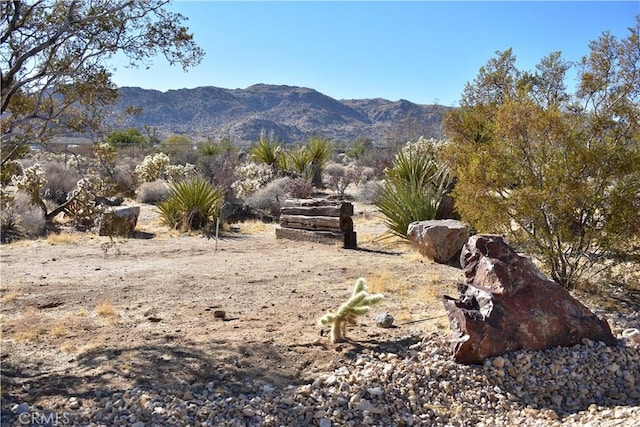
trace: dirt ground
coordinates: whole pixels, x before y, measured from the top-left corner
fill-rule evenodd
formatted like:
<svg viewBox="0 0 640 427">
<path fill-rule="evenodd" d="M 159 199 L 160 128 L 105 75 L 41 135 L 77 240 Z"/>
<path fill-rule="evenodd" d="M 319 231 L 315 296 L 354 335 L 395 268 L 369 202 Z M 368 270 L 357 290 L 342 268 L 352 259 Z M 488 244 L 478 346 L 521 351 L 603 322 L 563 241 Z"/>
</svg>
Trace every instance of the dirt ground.
<svg viewBox="0 0 640 427">
<path fill-rule="evenodd" d="M 4 402 L 26 402 L 50 405 L 73 396 L 91 399 L 96 390 L 115 391 L 157 383 L 170 387 L 181 382 L 206 383 L 223 379 L 225 384 L 241 390 L 247 382 L 258 379 L 274 385 L 297 384 L 330 362 L 365 351 L 398 351 L 431 332 L 448 333 L 448 321 L 438 295 L 457 295 L 455 284 L 463 280 L 460 269 L 428 262 L 406 244 L 381 239 L 386 228 L 373 207 L 356 204 L 354 223 L 360 249 L 348 250 L 336 245 L 275 239 L 275 225 L 244 223 L 223 232 L 218 240 L 198 234 L 188 235 L 171 232 L 160 224 L 154 206 L 143 206 L 137 229 L 139 238 L 115 239 L 89 234 L 62 233 L 45 239 L 18 242 L 0 247 L 2 339 L 2 395 Z M 328 328 L 316 324 L 327 309 L 336 308 L 350 296 L 356 278 L 366 277 L 371 292 L 385 294 L 385 298 L 348 331 L 349 342 L 335 346 L 328 343 Z M 390 312 L 396 320 L 393 328 L 383 329 L 374 325 L 377 313 Z"/>
</svg>

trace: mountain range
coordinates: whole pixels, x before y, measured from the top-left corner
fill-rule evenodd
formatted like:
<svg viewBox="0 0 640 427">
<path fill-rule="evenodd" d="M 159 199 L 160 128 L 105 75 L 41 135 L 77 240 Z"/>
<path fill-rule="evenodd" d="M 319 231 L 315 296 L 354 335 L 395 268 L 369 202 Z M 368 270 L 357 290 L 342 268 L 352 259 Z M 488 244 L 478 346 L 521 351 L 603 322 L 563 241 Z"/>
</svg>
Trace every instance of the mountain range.
<svg viewBox="0 0 640 427">
<path fill-rule="evenodd" d="M 405 100 L 391 101 L 379 98 L 371 99 L 337 100 L 310 88 L 280 85 L 257 84 L 244 89 L 227 89 L 210 86 L 162 92 L 134 87 L 119 87 L 119 99 L 112 107 L 109 119 L 110 124 L 117 128 L 135 127 L 152 129 L 158 136 L 185 135 L 195 141 L 228 139 L 239 144 L 249 144 L 258 140 L 263 131 L 270 138 L 286 143 L 305 142 L 309 136 L 320 135 L 335 141 L 348 143 L 362 137 L 371 139 L 376 144 L 414 140 L 420 136 L 440 138 L 442 134 L 442 119 L 449 107 L 438 105 L 420 105 Z M 139 115 L 124 115 L 126 108 L 135 108 Z"/>
</svg>

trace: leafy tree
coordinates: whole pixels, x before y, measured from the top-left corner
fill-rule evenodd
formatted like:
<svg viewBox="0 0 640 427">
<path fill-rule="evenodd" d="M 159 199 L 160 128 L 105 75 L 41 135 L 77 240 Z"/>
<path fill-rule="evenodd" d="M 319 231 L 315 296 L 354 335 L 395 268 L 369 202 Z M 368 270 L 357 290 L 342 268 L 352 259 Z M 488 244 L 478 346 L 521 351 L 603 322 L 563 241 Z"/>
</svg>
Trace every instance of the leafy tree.
<svg viewBox="0 0 640 427">
<path fill-rule="evenodd" d="M 199 63 L 204 53 L 194 42 L 192 36 L 182 24 L 184 17 L 166 10 L 169 0 L 150 0 L 144 1 L 122 0 L 64 1 L 60 0 L 0 1 L 0 67 L 2 134 L 0 140 L 3 146 L 9 141 L 15 147 L 34 141 L 45 143 L 57 133 L 70 131 L 91 132 L 101 129 L 101 107 L 115 101 L 117 93 L 107 61 L 118 52 L 128 56 L 131 66 L 149 66 L 151 58 L 161 53 L 172 64 L 179 64 L 185 69 Z M 12 151 L 2 153 L 2 164 L 11 157 Z"/>
<path fill-rule="evenodd" d="M 139 145 L 146 144 L 148 141 L 147 137 L 141 133 L 137 128 L 131 128 L 126 130 L 120 130 L 111 132 L 105 139 L 105 142 L 115 146 L 120 145 L 131 145 L 135 144 Z"/>
<path fill-rule="evenodd" d="M 458 180 L 453 194 L 459 214 L 481 232 L 506 233 L 517 243 L 544 262 L 554 280 L 567 288 L 572 288 L 598 265 L 611 261 L 611 252 L 623 248 L 631 236 L 640 234 L 640 83 L 639 16 L 627 39 L 619 40 L 607 33 L 590 43 L 590 54 L 577 63 L 579 85 L 574 94 L 565 88 L 566 74 L 571 67 L 557 51 L 542 59 L 533 73 L 517 70 L 511 49 L 499 53 L 483 67 L 474 81 L 465 86 L 459 109 L 453 110 L 445 118 L 445 128 L 451 143 L 445 153 Z"/>
</svg>

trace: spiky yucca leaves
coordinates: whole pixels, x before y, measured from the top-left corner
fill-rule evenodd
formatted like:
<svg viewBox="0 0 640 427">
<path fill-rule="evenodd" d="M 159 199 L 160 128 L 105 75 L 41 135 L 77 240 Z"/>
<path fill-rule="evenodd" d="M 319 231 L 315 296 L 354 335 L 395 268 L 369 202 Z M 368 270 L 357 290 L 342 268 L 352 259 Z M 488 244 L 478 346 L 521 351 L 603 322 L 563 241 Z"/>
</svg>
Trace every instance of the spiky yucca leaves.
<svg viewBox="0 0 640 427">
<path fill-rule="evenodd" d="M 164 201 L 158 204 L 162 221 L 170 227 L 184 231 L 189 231 L 201 229 L 207 224 L 213 221 L 219 214 L 220 207 L 223 200 L 223 192 L 212 184 L 207 179 L 200 177 L 194 177 L 189 179 L 175 182 L 169 184 L 170 192 L 169 197 Z"/>
<path fill-rule="evenodd" d="M 261 163 L 263 163 L 271 167 L 276 174 L 283 170 L 286 170 L 286 162 L 287 160 L 285 154 L 282 149 L 282 147 L 275 142 L 271 142 L 262 134 L 259 140 L 249 151 L 250 156 L 255 160 Z"/>
<path fill-rule="evenodd" d="M 410 146 L 406 149 L 401 151 L 395 156 L 393 166 L 385 171 L 385 183 L 380 194 L 374 203 L 386 218 L 386 223 L 391 233 L 402 238 L 406 238 L 408 225 L 415 221 L 434 219 L 447 188 L 451 182 L 450 172 L 446 166 L 438 164 L 434 153 Z"/>
<path fill-rule="evenodd" d="M 319 188 L 323 188 L 322 173 L 325 167 L 331 158 L 332 146 L 329 140 L 319 136 L 309 137 L 306 147 L 309 153 L 310 169 L 312 183 Z"/>
<path fill-rule="evenodd" d="M 372 305 L 377 303 L 385 297 L 381 294 L 368 294 L 365 278 L 359 278 L 356 282 L 351 297 L 335 311 L 330 310 L 318 321 L 320 325 L 331 325 L 330 340 L 333 344 L 345 341 L 347 324 L 356 324 L 356 317 L 368 312 Z"/>
</svg>

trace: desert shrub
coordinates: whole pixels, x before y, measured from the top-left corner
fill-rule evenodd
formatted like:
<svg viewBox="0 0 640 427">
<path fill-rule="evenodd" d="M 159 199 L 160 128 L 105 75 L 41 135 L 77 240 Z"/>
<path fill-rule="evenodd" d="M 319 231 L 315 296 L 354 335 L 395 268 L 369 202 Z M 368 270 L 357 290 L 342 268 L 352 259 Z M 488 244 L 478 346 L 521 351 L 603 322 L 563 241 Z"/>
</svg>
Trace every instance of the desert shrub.
<svg viewBox="0 0 640 427">
<path fill-rule="evenodd" d="M 289 194 L 293 198 L 300 198 L 302 199 L 311 197 L 315 190 L 315 188 L 308 180 L 301 178 L 294 178 L 289 180 L 288 185 Z"/>
<path fill-rule="evenodd" d="M 152 182 L 146 182 L 140 185 L 137 191 L 136 200 L 141 203 L 155 204 L 168 198 L 170 192 L 168 184 L 163 180 L 157 180 Z"/>
<path fill-rule="evenodd" d="M 140 182 L 153 182 L 166 177 L 166 169 L 170 163 L 170 157 L 164 153 L 156 153 L 158 154 L 146 156 L 140 164 L 135 167 L 134 174 Z"/>
<path fill-rule="evenodd" d="M 222 152 L 212 155 L 201 155 L 196 164 L 198 169 L 203 176 L 210 178 L 214 184 L 224 190 L 225 194 L 225 199 L 229 200 L 233 199 L 235 194 L 232 190 L 233 183 L 239 178 L 236 172 L 237 162 L 237 154 Z"/>
<path fill-rule="evenodd" d="M 416 144 L 409 143 L 395 156 L 393 166 L 385 171 L 385 181 L 380 194 L 374 203 L 385 217 L 385 221 L 391 233 L 406 239 L 408 225 L 415 221 L 435 219 L 442 199 L 451 181 L 449 170 L 446 166 L 438 164 L 434 150 L 424 146 L 424 142 L 420 140 Z"/>
<path fill-rule="evenodd" d="M 135 194 L 136 186 L 134 171 L 132 169 L 129 165 L 123 162 L 116 165 L 113 169 L 113 173 L 111 177 L 113 182 L 114 190 L 117 193 L 122 194 L 125 196 L 132 196 Z"/>
<path fill-rule="evenodd" d="M 8 161 L 0 167 L 0 185 L 6 185 L 10 184 L 12 179 L 16 176 L 20 176 L 23 172 L 23 168 L 21 163 L 12 159 L 11 161 Z"/>
<path fill-rule="evenodd" d="M 81 177 L 77 169 L 73 168 L 69 168 L 66 164 L 57 161 L 42 162 L 42 166 L 46 182 L 42 189 L 44 198 L 60 204 L 67 200 L 67 196 L 76 186 L 76 184 Z"/>
<path fill-rule="evenodd" d="M 265 164 L 261 164 L 252 162 L 249 162 L 235 168 L 235 172 L 240 178 L 231 185 L 232 189 L 236 192 L 237 197 L 244 199 L 248 197 L 260 188 L 264 187 L 269 182 L 275 177 L 275 173 L 272 167 Z"/>
<path fill-rule="evenodd" d="M 8 208 L 0 210 L 0 243 L 4 244 L 13 242 L 14 241 L 22 239 L 24 235 L 23 229 L 20 225 L 19 217 L 12 209 Z"/>
<path fill-rule="evenodd" d="M 218 217 L 223 198 L 223 192 L 203 177 L 193 177 L 188 179 L 174 182 L 169 184 L 170 193 L 168 198 L 158 204 L 161 218 L 164 223 L 172 228 L 184 231 L 189 231 L 202 229 Z"/>
<path fill-rule="evenodd" d="M 12 183 L 16 186 L 18 190 L 28 195 L 32 205 L 37 206 L 45 213 L 48 211 L 43 199 L 43 189 L 47 182 L 45 176 L 45 171 L 39 163 L 37 163 L 24 169 L 22 176 L 16 176 L 12 179 Z"/>
<path fill-rule="evenodd" d="M 194 164 L 198 161 L 199 154 L 190 138 L 183 135 L 174 135 L 167 138 L 160 146 L 160 151 L 168 155 L 170 157 L 172 164 L 185 164 L 189 163 Z"/>
<path fill-rule="evenodd" d="M 46 225 L 44 214 L 40 209 L 34 207 L 29 196 L 23 193 L 17 193 L 12 198 L 8 199 L 3 202 L 3 207 L 0 211 L 0 243 L 9 243 L 26 237 L 43 235 Z"/>
<path fill-rule="evenodd" d="M 500 52 L 481 68 L 477 78 L 465 86 L 460 107 L 446 115 L 445 129 L 452 143 L 446 153 L 458 180 L 453 195 L 462 218 L 483 233 L 506 233 L 512 242 L 542 261 L 553 280 L 569 289 L 603 267 L 613 265 L 615 250 L 629 250 L 629 242 L 640 234 L 640 122 L 640 106 L 637 101 L 640 94 L 637 77 L 637 50 L 640 27 L 636 24 L 628 38 L 620 41 L 606 33 L 590 44 L 591 51 L 578 65 L 578 89 L 574 94 L 567 91 L 563 82 L 571 65 L 562 60 L 558 51 L 541 60 L 534 73 L 517 70 L 512 50 Z"/>
<path fill-rule="evenodd" d="M 30 199 L 27 195 L 18 193 L 15 197 L 12 206 L 13 211 L 18 215 L 20 224 L 25 234 L 30 237 L 35 236 L 40 236 L 45 232 L 46 224 L 44 213 L 39 209 L 34 209 L 34 205 L 32 204 Z"/>
<path fill-rule="evenodd" d="M 257 190 L 246 199 L 246 204 L 253 209 L 267 214 L 275 218 L 279 217 L 280 213 L 281 204 L 289 195 L 291 178 L 285 177 L 273 180 L 264 187 Z"/>
<path fill-rule="evenodd" d="M 101 214 L 103 213 L 104 209 L 96 203 L 96 197 L 106 193 L 103 190 L 103 182 L 98 180 L 91 180 L 87 178 L 82 178 L 76 184 L 76 188 L 69 193 L 67 197 L 67 201 L 64 205 L 64 212 L 72 219 L 74 227 L 85 230 L 93 227 Z"/>
<path fill-rule="evenodd" d="M 156 153 L 158 154 L 146 156 L 142 162 L 135 169 L 134 174 L 140 182 L 152 182 L 161 179 L 169 181 L 177 181 L 190 178 L 196 176 L 197 170 L 193 164 L 175 165 L 170 164 L 170 157 L 164 153 Z"/>
<path fill-rule="evenodd" d="M 361 169 L 352 165 L 345 165 L 334 163 L 326 165 L 325 172 L 328 178 L 329 186 L 335 191 L 339 198 L 344 198 L 345 191 L 350 184 L 359 182 L 361 178 Z"/>
<path fill-rule="evenodd" d="M 356 196 L 356 200 L 366 203 L 373 203 L 378 200 L 382 191 L 383 187 L 383 182 L 371 180 L 366 182 L 360 186 L 359 191 Z"/>
</svg>

